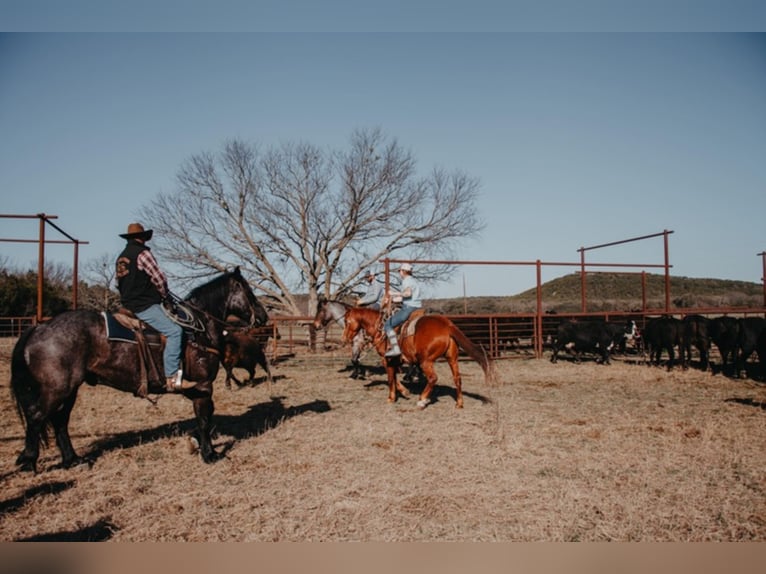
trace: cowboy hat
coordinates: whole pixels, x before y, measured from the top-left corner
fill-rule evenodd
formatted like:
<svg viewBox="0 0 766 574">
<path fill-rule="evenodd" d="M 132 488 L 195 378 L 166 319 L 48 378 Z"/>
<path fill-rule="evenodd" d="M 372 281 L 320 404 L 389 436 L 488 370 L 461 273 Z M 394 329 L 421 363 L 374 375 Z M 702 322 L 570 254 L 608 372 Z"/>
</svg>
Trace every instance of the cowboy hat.
<svg viewBox="0 0 766 574">
<path fill-rule="evenodd" d="M 126 233 L 119 235 L 125 239 L 141 239 L 145 241 L 150 240 L 153 234 L 153 229 L 145 230 L 142 224 L 133 222 L 129 224 Z"/>
<path fill-rule="evenodd" d="M 412 272 L 412 268 L 413 269 L 411 264 L 405 262 L 404 264 L 403 262 L 399 269 L 400 269 L 401 271 Z"/>
</svg>

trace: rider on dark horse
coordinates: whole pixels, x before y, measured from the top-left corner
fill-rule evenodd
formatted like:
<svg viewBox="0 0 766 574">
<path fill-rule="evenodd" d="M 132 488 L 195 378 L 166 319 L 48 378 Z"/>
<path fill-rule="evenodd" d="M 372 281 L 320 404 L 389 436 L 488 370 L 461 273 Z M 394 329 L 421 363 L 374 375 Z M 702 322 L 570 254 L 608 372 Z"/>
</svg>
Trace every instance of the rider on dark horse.
<svg viewBox="0 0 766 574">
<path fill-rule="evenodd" d="M 390 342 L 390 348 L 385 354 L 386 357 L 395 357 L 401 355 L 401 351 L 398 342 L 395 328 L 405 322 L 410 316 L 414 312 L 422 307 L 422 302 L 420 298 L 420 286 L 412 274 L 412 265 L 408 263 L 403 263 L 399 269 L 399 273 L 402 279 L 400 287 L 401 291 L 390 291 L 388 297 L 393 297 L 394 301 L 400 298 L 402 303 L 402 307 L 384 322 L 384 330 Z"/>
<path fill-rule="evenodd" d="M 145 230 L 141 223 L 130 223 L 126 233 L 119 235 L 127 240 L 127 245 L 116 261 L 116 277 L 122 306 L 143 321 L 167 337 L 163 355 L 166 388 L 168 392 L 177 392 L 183 388 L 181 362 L 183 328 L 168 317 L 161 304 L 169 295 L 166 278 L 146 243 L 153 236 L 153 229 Z"/>
</svg>

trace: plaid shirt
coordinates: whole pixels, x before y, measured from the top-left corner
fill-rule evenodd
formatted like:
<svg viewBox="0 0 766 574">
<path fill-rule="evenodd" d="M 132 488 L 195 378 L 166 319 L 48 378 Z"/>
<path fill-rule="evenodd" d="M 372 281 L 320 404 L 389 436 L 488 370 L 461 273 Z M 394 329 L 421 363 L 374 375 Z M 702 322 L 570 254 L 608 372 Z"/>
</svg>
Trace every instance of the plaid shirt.
<svg viewBox="0 0 766 574">
<path fill-rule="evenodd" d="M 160 294 L 163 298 L 168 295 L 167 282 L 166 277 L 160 269 L 158 263 L 149 249 L 144 249 L 138 256 L 136 261 L 138 269 L 144 271 L 149 277 L 152 283 L 157 289 Z"/>
</svg>

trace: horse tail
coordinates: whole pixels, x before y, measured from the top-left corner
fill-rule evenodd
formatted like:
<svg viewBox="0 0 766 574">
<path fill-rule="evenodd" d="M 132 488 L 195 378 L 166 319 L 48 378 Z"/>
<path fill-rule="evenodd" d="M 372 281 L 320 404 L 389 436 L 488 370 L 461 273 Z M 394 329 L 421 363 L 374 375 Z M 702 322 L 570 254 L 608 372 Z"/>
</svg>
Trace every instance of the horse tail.
<svg viewBox="0 0 766 574">
<path fill-rule="evenodd" d="M 37 404 L 39 396 L 39 385 L 32 374 L 24 355 L 27 343 L 37 327 L 33 325 L 22 333 L 13 349 L 11 359 L 11 379 L 10 386 L 11 396 L 25 430 L 38 408 Z M 49 424 L 47 422 L 40 431 L 40 439 L 44 447 L 48 445 Z"/>
<path fill-rule="evenodd" d="M 485 382 L 489 384 L 494 383 L 494 370 L 492 361 L 489 358 L 483 348 L 479 347 L 474 343 L 453 323 L 449 320 L 450 326 L 450 336 L 457 342 L 458 346 L 462 349 L 475 361 L 480 365 L 485 375 Z"/>
</svg>

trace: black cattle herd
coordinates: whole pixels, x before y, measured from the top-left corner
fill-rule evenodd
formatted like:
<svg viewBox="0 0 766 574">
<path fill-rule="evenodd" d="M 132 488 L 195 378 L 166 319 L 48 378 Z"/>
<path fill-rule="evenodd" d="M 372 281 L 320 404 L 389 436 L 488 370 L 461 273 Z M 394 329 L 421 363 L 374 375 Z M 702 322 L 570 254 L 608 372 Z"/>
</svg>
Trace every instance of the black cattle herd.
<svg viewBox="0 0 766 574">
<path fill-rule="evenodd" d="M 665 316 L 648 319 L 642 329 L 638 329 L 634 321 L 623 324 L 604 322 L 588 322 L 566 321 L 560 323 L 552 343 L 553 353 L 550 361 L 555 362 L 559 351 L 565 349 L 574 353 L 574 359 L 579 361 L 579 354 L 583 352 L 598 353 L 600 362 L 609 363 L 609 355 L 615 348 L 625 352 L 627 344 L 640 356 L 640 360 L 658 366 L 662 364 L 663 354 L 667 357 L 665 364 L 668 371 L 678 364 L 685 369 L 693 365 L 693 353 L 697 353 L 699 360 L 695 366 L 701 369 L 736 377 L 748 376 L 748 372 L 762 379 L 766 373 L 766 318 L 721 316 L 710 318 L 693 313 L 680 319 L 672 316 Z M 710 356 L 714 345 L 721 359 L 714 365 Z M 758 356 L 760 364 L 749 370 L 755 352 Z"/>
</svg>

